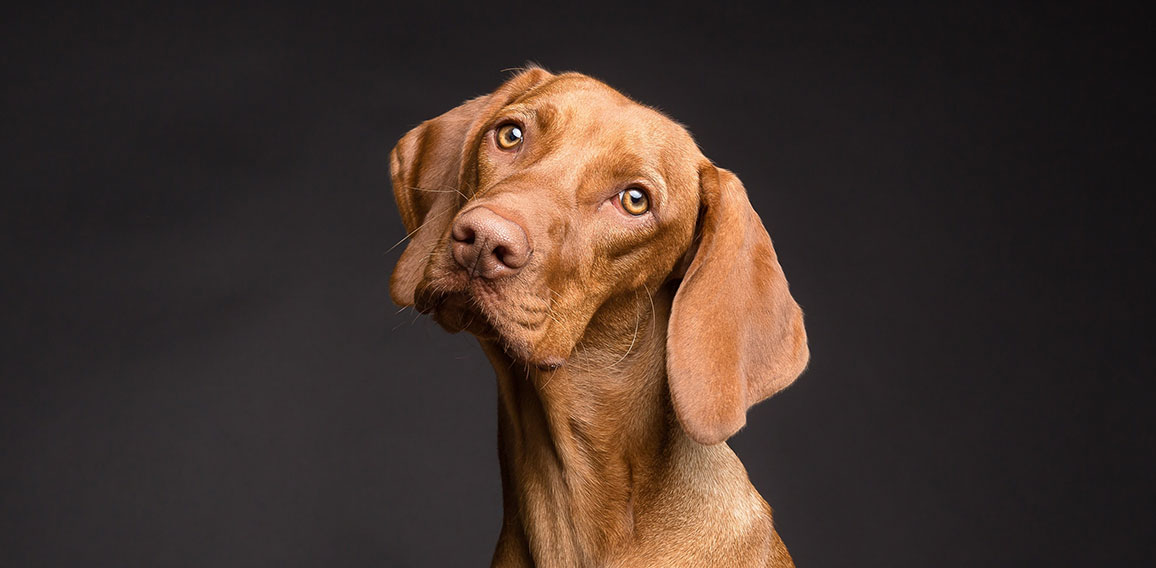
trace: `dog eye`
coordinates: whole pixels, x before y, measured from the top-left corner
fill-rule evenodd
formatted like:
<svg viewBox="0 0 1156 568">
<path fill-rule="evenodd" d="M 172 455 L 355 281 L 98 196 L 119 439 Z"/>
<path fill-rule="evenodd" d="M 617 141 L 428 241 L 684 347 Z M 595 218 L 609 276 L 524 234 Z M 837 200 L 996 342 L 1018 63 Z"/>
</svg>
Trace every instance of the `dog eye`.
<svg viewBox="0 0 1156 568">
<path fill-rule="evenodd" d="M 522 143 L 523 137 L 522 129 L 516 124 L 506 124 L 498 128 L 496 139 L 498 145 L 501 149 L 508 150 L 513 149 Z"/>
<path fill-rule="evenodd" d="M 620 192 L 619 197 L 620 203 L 625 211 L 634 216 L 639 216 L 647 212 L 649 208 L 649 201 L 646 193 L 639 189 L 635 188 L 631 188 Z"/>
</svg>

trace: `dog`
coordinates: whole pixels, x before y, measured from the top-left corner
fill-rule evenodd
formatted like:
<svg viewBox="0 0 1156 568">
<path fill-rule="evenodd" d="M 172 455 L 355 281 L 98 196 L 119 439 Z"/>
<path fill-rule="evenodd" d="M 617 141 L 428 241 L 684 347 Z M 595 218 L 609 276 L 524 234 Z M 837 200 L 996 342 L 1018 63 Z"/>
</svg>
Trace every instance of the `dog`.
<svg viewBox="0 0 1156 568">
<path fill-rule="evenodd" d="M 431 315 L 446 331 L 474 333 L 496 372 L 499 389 L 499 446 L 504 513 L 492 567 L 794 566 L 772 522 L 772 512 L 725 441 L 744 425 L 749 407 L 790 385 L 808 364 L 809 352 L 801 309 L 792 297 L 769 236 L 737 176 L 707 160 L 684 127 L 589 76 L 527 68 L 489 94 L 471 100 L 407 132 L 390 154 L 393 192 L 410 240 L 389 280 L 392 300 Z"/>
</svg>

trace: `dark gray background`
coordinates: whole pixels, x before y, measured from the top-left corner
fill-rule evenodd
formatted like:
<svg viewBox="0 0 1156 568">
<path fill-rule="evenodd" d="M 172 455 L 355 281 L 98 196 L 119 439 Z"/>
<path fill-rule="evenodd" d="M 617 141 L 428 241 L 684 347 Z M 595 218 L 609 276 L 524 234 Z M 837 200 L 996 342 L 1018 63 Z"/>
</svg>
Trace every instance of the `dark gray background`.
<svg viewBox="0 0 1156 568">
<path fill-rule="evenodd" d="M 476 344 L 391 306 L 385 289 L 403 232 L 388 185 L 387 152 L 407 129 L 503 82 L 503 70 L 534 60 L 552 69 L 590 73 L 687 124 L 709 157 L 740 175 L 774 239 L 794 293 L 806 311 L 813 364 L 793 388 L 752 410 L 749 426 L 732 443 L 774 511 L 783 536 L 800 566 L 1152 565 L 1153 504 L 1150 290 L 1141 275 L 1153 267 L 1151 144 L 1153 64 L 1140 47 L 1153 30 L 1148 13 L 1070 8 L 1025 9 L 1003 3 L 948 9 L 921 6 L 791 7 L 758 13 L 707 6 L 635 9 L 475 3 L 469 9 L 378 4 L 321 8 L 39 7 L 3 17 L 3 302 L 0 398 L 0 566 L 487 566 L 500 518 L 494 380 Z"/>
</svg>

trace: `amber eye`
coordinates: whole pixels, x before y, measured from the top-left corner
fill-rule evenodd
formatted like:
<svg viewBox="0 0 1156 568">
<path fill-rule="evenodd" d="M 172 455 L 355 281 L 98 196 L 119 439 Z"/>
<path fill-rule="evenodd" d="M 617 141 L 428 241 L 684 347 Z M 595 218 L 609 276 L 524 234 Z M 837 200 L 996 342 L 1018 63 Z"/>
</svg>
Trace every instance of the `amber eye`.
<svg viewBox="0 0 1156 568">
<path fill-rule="evenodd" d="M 641 215 L 647 212 L 649 208 L 649 201 L 646 193 L 639 189 L 635 188 L 631 188 L 619 193 L 620 202 L 625 211 L 635 216 Z"/>
<path fill-rule="evenodd" d="M 509 150 L 514 148 L 521 144 L 523 140 L 523 133 L 521 128 L 516 124 L 505 124 L 497 130 L 496 140 L 499 147 L 505 150 Z"/>
</svg>

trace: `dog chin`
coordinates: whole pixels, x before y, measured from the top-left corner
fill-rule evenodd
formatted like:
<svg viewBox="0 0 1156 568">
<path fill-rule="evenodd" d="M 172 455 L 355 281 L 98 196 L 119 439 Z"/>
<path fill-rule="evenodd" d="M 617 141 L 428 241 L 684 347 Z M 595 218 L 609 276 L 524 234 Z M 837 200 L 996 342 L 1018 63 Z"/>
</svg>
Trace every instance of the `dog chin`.
<svg viewBox="0 0 1156 568">
<path fill-rule="evenodd" d="M 554 370 L 565 365 L 566 357 L 555 354 L 538 353 L 539 346 L 542 333 L 532 333 L 516 324 L 509 323 L 493 310 L 486 308 L 464 291 L 438 294 L 420 294 L 416 307 L 420 312 L 429 314 L 440 325 L 450 333 L 465 331 L 481 340 L 495 343 L 510 357 L 520 363 L 544 370 Z"/>
<path fill-rule="evenodd" d="M 565 358 L 557 355 L 538 353 L 537 342 L 521 337 L 517 334 L 507 334 L 497 333 L 495 340 L 507 355 L 516 361 L 526 365 L 535 367 L 541 370 L 556 370 L 565 364 Z"/>
</svg>

